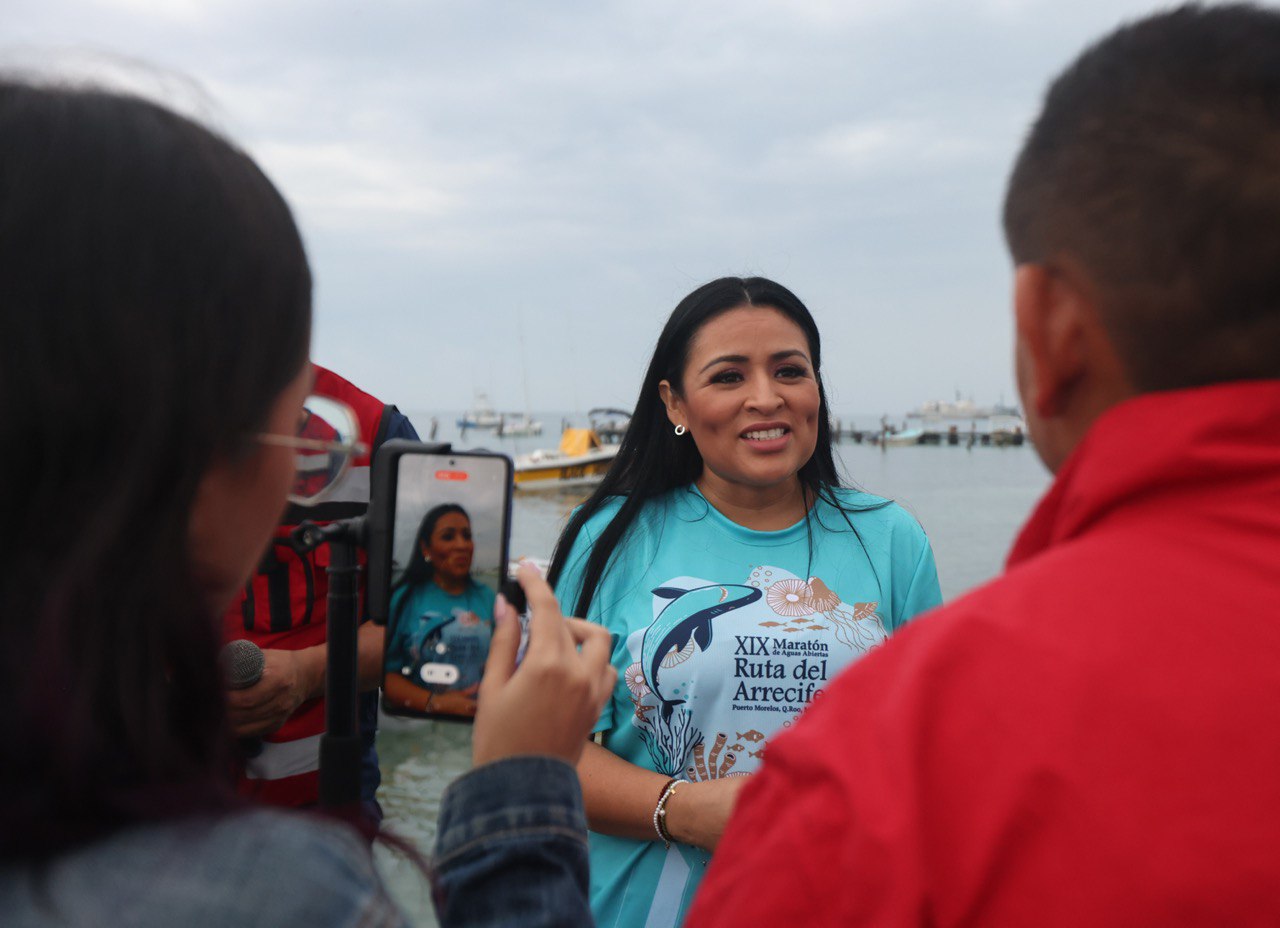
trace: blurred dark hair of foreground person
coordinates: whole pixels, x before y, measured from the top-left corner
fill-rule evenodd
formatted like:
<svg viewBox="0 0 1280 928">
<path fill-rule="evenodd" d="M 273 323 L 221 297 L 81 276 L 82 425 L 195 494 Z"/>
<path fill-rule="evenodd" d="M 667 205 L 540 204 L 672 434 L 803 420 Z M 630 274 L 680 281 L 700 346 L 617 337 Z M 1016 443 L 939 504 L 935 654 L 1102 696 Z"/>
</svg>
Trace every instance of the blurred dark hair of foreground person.
<svg viewBox="0 0 1280 928">
<path fill-rule="evenodd" d="M 11 442 L 0 466 L 6 539 L 0 581 L 0 907 L 5 925 L 405 925 L 373 871 L 369 851 L 350 827 L 324 818 L 252 807 L 236 799 L 229 782 L 229 728 L 217 659 L 222 615 L 267 545 L 295 477 L 293 447 L 312 375 L 309 354 L 311 275 L 297 230 L 285 201 L 248 156 L 216 134 L 153 103 L 101 90 L 43 86 L 0 79 L 0 407 Z M 522 923 L 571 924 L 585 917 L 585 825 L 573 765 L 613 681 L 607 633 L 562 617 L 547 585 L 527 570 L 522 577 L 533 611 L 528 657 L 514 669 L 519 629 L 511 606 L 501 603 L 475 731 L 475 770 L 453 786 L 442 807 L 435 876 L 443 924 L 498 924 L 520 911 Z M 551 904 L 529 908 L 527 894 L 533 885 Z"/>
</svg>

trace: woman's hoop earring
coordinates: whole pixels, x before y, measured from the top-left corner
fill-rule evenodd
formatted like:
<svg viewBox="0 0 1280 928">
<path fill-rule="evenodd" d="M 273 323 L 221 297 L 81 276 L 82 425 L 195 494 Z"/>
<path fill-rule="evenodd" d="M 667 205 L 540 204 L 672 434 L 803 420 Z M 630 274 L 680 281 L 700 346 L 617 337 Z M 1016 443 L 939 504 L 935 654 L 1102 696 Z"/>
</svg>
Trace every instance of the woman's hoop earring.
<svg viewBox="0 0 1280 928">
<path fill-rule="evenodd" d="M 683 436 L 687 430 L 684 424 L 677 424 L 674 429 L 674 434 L 677 436 Z"/>
</svg>

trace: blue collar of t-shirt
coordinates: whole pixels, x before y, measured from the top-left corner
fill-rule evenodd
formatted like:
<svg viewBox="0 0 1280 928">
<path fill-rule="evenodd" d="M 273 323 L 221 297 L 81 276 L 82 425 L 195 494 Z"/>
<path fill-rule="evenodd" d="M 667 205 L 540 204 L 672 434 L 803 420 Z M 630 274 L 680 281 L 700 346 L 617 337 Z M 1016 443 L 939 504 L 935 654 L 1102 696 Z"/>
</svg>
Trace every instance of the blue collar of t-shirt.
<svg viewBox="0 0 1280 928">
<path fill-rule="evenodd" d="M 764 547 L 772 547 L 789 544 L 805 536 L 808 530 L 808 518 L 803 518 L 790 526 L 776 531 L 761 531 L 750 529 L 735 522 L 716 509 L 705 497 L 695 484 L 690 484 L 674 493 L 677 517 L 685 521 L 707 521 L 739 542 L 748 545 Z M 822 505 L 821 500 L 814 505 Z"/>
</svg>

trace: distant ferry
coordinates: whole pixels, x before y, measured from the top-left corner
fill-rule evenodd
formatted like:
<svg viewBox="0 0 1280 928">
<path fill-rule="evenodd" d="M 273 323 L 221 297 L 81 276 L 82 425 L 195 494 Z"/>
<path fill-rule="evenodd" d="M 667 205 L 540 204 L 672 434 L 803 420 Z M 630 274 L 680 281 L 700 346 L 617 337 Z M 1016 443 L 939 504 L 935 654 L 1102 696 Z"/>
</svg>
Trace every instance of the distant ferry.
<svg viewBox="0 0 1280 928">
<path fill-rule="evenodd" d="M 995 416 L 1018 416 L 1019 410 L 1015 407 L 998 404 L 991 406 L 979 406 L 967 399 L 958 399 L 953 402 L 932 400 L 924 403 L 917 409 L 907 413 L 907 418 L 922 419 L 983 419 Z"/>
</svg>

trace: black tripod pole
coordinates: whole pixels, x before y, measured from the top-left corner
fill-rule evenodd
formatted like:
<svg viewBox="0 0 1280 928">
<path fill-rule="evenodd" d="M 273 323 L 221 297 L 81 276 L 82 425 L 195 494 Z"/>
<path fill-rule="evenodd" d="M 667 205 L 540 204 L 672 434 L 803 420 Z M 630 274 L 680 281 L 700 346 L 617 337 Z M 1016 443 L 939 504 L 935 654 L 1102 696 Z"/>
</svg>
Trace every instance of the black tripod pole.
<svg viewBox="0 0 1280 928">
<path fill-rule="evenodd" d="M 302 523 L 294 532 L 295 542 L 309 550 L 323 543 L 330 545 L 329 588 L 327 603 L 327 659 L 325 701 L 326 729 L 320 740 L 319 800 L 322 806 L 329 808 L 349 806 L 359 803 L 362 746 L 358 723 L 358 626 L 357 615 L 359 567 L 355 551 L 365 524 L 363 519 L 351 519 L 319 526 L 309 522 Z"/>
</svg>

